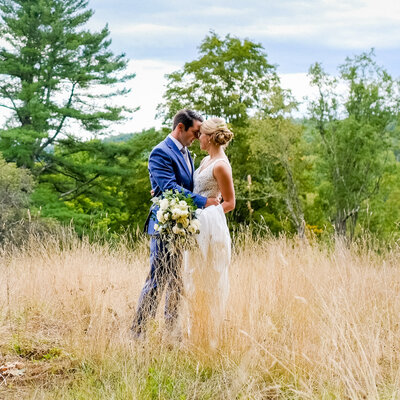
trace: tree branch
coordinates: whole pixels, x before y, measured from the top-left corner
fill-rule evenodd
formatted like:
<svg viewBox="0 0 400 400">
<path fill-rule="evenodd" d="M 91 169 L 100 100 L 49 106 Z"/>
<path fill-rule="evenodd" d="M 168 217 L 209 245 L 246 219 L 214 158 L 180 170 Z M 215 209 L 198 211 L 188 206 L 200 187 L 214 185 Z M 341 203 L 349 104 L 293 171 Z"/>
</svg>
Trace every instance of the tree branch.
<svg viewBox="0 0 400 400">
<path fill-rule="evenodd" d="M 11 102 L 13 106 L 13 108 L 8 107 L 4 106 L 3 107 L 9 108 L 15 111 L 21 124 L 23 124 L 23 120 L 15 103 L 13 98 L 12 97 L 4 87 L 2 87 L 1 90 L 5 95 Z"/>
<path fill-rule="evenodd" d="M 61 194 L 60 197 L 60 198 L 64 198 L 64 197 L 69 195 L 80 190 L 83 187 L 89 184 L 99 177 L 100 175 L 99 173 L 94 176 L 94 177 L 83 183 L 77 186 L 77 187 L 66 192 Z"/>
<path fill-rule="evenodd" d="M 68 116 L 64 115 L 63 116 L 57 129 L 54 135 L 46 140 L 38 149 L 35 153 L 35 157 L 36 157 L 49 145 L 53 143 L 56 138 L 59 134 L 67 117 Z M 74 93 L 77 82 L 74 82 L 72 86 L 71 92 L 67 103 L 65 108 L 69 109 L 71 106 Z"/>
<path fill-rule="evenodd" d="M 0 107 L 6 108 L 11 110 L 16 111 L 14 107 L 7 106 L 2 104 L 0 104 Z"/>
</svg>

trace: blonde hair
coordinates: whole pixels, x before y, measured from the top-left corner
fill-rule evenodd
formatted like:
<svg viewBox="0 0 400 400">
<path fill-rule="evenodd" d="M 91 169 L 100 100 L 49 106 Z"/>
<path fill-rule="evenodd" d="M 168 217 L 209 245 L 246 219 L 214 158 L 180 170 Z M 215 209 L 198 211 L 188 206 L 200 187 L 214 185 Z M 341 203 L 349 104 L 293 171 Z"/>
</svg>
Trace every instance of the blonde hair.
<svg viewBox="0 0 400 400">
<path fill-rule="evenodd" d="M 228 128 L 225 122 L 222 118 L 210 118 L 212 119 L 205 120 L 202 124 L 200 128 L 200 132 L 210 137 L 213 143 L 218 146 L 226 146 L 230 141 L 233 137 L 233 133 Z"/>
</svg>

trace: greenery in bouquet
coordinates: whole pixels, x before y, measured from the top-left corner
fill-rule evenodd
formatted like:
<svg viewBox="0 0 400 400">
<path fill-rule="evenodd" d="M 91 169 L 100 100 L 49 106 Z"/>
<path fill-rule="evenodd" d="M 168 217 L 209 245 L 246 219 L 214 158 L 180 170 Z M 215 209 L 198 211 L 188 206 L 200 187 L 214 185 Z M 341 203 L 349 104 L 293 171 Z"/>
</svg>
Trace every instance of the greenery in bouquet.
<svg viewBox="0 0 400 400">
<path fill-rule="evenodd" d="M 186 196 L 184 193 L 177 190 L 168 190 L 163 192 L 162 196 L 153 198 L 152 202 L 159 206 L 159 210 L 157 212 L 157 218 L 158 222 L 155 226 L 155 230 L 166 239 L 171 241 L 180 247 L 189 247 L 193 245 L 194 235 L 200 233 L 200 222 L 196 216 L 196 210 L 197 208 L 191 196 L 190 195 Z"/>
</svg>

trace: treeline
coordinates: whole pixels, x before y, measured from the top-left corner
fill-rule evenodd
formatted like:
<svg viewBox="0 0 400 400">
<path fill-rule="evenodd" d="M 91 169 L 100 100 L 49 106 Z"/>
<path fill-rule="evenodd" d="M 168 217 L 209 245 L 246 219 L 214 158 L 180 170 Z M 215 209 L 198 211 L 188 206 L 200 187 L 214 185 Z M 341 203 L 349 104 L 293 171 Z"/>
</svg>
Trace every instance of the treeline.
<svg viewBox="0 0 400 400">
<path fill-rule="evenodd" d="M 309 70 L 310 84 L 317 89 L 318 97 L 307 100 L 308 114 L 303 120 L 293 119 L 293 112 L 298 106 L 289 91 L 282 89 L 276 69 L 260 44 L 227 35 L 224 39 L 211 31 L 200 44 L 198 57 L 167 77 L 167 84 L 162 104 L 157 109 L 167 128 L 175 112 L 182 108 L 194 108 L 206 117 L 221 116 L 230 124 L 235 136 L 227 151 L 232 164 L 238 205 L 229 217 L 231 226 L 247 225 L 259 231 L 330 237 L 335 234 L 351 239 L 367 231 L 382 240 L 399 238 L 400 210 L 400 188 L 399 83 L 376 63 L 373 51 L 347 58 L 332 77 L 317 62 Z M 6 44 L 0 48 L 0 105 L 10 116 L 0 131 L 0 241 L 15 240 L 33 224 L 45 231 L 54 221 L 73 225 L 78 233 L 100 233 L 111 237 L 122 232 L 141 230 L 150 204 L 150 186 L 146 162 L 151 149 L 169 133 L 169 128 L 157 131 L 153 129 L 119 137 L 82 140 L 84 132 L 100 134 L 108 125 L 124 118 L 135 110 L 113 106 L 110 98 L 126 95 L 125 82 L 135 77 L 124 73 L 128 61 L 124 55 L 114 55 L 110 50 L 109 32 L 107 27 L 97 34 L 84 29 L 93 12 L 87 9 L 87 2 L 79 0 L 21 1 L 0 1 L 2 37 Z M 197 165 L 203 155 L 196 143 L 193 147 Z"/>
</svg>

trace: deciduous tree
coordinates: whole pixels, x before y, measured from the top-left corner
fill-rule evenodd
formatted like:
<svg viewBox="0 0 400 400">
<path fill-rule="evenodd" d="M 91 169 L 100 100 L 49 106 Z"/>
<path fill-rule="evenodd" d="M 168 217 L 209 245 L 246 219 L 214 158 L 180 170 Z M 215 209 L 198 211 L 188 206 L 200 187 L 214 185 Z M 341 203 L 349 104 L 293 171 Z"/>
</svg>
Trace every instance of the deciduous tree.
<svg viewBox="0 0 400 400">
<path fill-rule="evenodd" d="M 243 40 L 228 35 L 224 38 L 220 38 L 216 33 L 210 32 L 199 46 L 199 57 L 191 62 L 187 62 L 182 69 L 167 75 L 168 82 L 164 96 L 164 102 L 158 106 L 158 115 L 163 117 L 166 124 L 170 125 L 172 118 L 179 109 L 186 108 L 193 108 L 200 112 L 206 117 L 217 116 L 225 118 L 228 122 L 238 126 L 245 124 L 252 110 L 261 110 L 265 105 L 264 101 L 270 94 L 272 89 L 279 81 L 275 67 L 268 62 L 266 54 L 262 46 L 247 39 Z"/>
<path fill-rule="evenodd" d="M 314 64 L 310 69 L 311 84 L 318 88 L 318 99 L 310 102 L 310 112 L 315 128 L 315 147 L 319 154 L 320 196 L 325 200 L 326 211 L 334 225 L 337 234 L 343 236 L 350 230 L 350 237 L 353 236 L 362 203 L 376 194 L 379 189 L 388 154 L 391 150 L 391 136 L 390 123 L 397 118 L 399 110 L 399 92 L 398 83 L 382 68 L 376 64 L 373 51 L 351 58 L 347 58 L 344 64 L 339 67 L 339 76 L 335 78 L 328 75 L 319 63 Z"/>
</svg>

